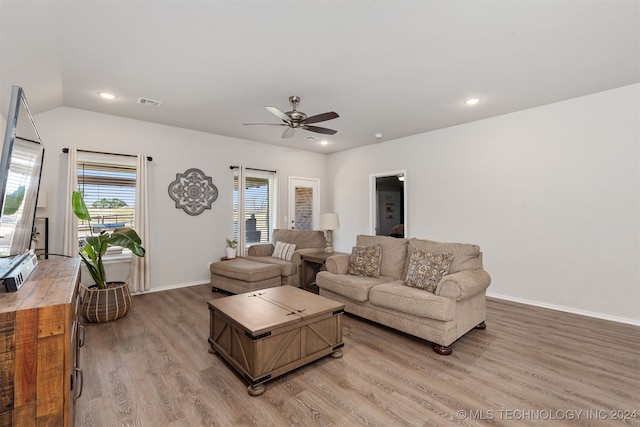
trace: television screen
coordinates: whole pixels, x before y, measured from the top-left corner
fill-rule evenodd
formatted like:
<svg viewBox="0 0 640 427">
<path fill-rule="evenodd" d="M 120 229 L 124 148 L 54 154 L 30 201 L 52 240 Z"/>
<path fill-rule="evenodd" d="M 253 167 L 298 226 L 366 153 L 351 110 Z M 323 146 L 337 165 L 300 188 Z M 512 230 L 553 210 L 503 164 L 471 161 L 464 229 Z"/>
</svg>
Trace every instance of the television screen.
<svg viewBox="0 0 640 427">
<path fill-rule="evenodd" d="M 44 152 L 44 147 L 30 111 L 22 87 L 13 86 L 7 118 L 6 128 L 0 160 L 0 279 L 4 278 L 28 252 L 31 246 L 32 237 Z"/>
</svg>

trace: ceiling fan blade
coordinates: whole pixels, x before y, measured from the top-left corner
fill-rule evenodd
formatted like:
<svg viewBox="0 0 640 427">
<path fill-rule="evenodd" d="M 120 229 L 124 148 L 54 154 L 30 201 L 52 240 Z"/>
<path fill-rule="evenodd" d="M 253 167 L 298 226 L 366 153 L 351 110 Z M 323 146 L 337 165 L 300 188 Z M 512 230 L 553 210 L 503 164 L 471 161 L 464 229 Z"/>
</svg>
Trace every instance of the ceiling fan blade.
<svg viewBox="0 0 640 427">
<path fill-rule="evenodd" d="M 288 126 L 287 124 L 283 123 L 243 123 L 243 125 L 255 125 L 272 126 Z"/>
<path fill-rule="evenodd" d="M 287 129 L 286 129 L 284 133 L 283 133 L 281 138 L 290 138 L 295 133 L 295 129 L 293 128 L 289 128 Z"/>
<path fill-rule="evenodd" d="M 304 121 L 304 123 L 310 124 L 312 123 L 316 123 L 333 119 L 340 117 L 337 113 L 333 112 L 328 112 L 326 113 L 320 114 L 309 117 L 308 117 Z"/>
<path fill-rule="evenodd" d="M 286 122 L 290 122 L 290 117 L 288 116 L 283 112 L 277 108 L 272 106 L 265 106 L 265 110 L 266 109 L 270 112 L 275 115 L 282 120 Z"/>
<path fill-rule="evenodd" d="M 335 130 L 322 127 L 314 126 L 305 126 L 307 125 L 303 126 L 303 129 L 314 132 L 323 134 L 332 135 L 338 132 Z"/>
</svg>

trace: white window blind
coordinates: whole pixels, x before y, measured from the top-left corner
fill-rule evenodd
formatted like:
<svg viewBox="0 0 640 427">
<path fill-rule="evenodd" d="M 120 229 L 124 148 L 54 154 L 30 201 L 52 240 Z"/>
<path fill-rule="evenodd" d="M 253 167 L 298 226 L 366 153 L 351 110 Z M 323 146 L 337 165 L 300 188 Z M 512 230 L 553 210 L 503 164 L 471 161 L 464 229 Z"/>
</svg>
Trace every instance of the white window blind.
<svg viewBox="0 0 640 427">
<path fill-rule="evenodd" d="M 253 244 L 270 242 L 275 222 L 274 202 L 275 184 L 275 172 L 249 170 L 245 169 L 243 184 L 239 182 L 241 178 L 237 172 L 234 176 L 234 239 L 238 240 L 240 226 L 244 227 L 244 247 Z M 239 184 L 244 186 L 244 199 L 240 198 Z M 240 211 L 244 213 L 240 223 Z"/>
<path fill-rule="evenodd" d="M 91 225 L 84 221 L 78 221 L 78 232 L 80 241 L 88 235 L 123 227 L 133 227 L 135 208 L 136 176 L 136 165 L 119 164 L 94 161 L 78 161 L 77 173 L 79 190 L 82 194 L 92 219 Z"/>
</svg>

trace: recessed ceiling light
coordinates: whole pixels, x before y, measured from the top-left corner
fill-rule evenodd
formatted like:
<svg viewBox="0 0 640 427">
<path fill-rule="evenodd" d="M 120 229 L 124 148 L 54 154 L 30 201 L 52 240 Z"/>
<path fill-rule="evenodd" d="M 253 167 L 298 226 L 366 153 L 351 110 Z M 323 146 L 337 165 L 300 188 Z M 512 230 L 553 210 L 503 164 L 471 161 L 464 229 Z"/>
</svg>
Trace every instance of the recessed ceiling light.
<svg viewBox="0 0 640 427">
<path fill-rule="evenodd" d="M 376 139 L 381 139 L 383 135 L 381 133 L 377 133 L 374 135 Z"/>
<path fill-rule="evenodd" d="M 478 98 L 469 98 L 471 99 L 467 99 L 465 102 L 466 105 L 474 105 L 479 103 L 480 101 L 480 99 Z"/>
<path fill-rule="evenodd" d="M 326 140 L 321 140 L 320 143 L 322 145 L 328 145 L 328 141 Z"/>
<path fill-rule="evenodd" d="M 99 94 L 102 98 L 110 100 L 116 99 L 117 97 L 116 95 L 106 92 L 99 92 Z"/>
</svg>

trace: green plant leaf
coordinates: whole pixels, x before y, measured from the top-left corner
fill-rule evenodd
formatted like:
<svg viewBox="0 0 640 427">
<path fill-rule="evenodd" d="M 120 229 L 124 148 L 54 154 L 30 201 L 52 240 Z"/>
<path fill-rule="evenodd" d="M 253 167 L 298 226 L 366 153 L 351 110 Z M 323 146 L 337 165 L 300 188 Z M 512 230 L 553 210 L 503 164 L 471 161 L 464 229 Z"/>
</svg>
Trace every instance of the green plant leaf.
<svg viewBox="0 0 640 427">
<path fill-rule="evenodd" d="M 87 256 L 85 251 L 79 252 L 79 254 L 83 260 L 89 272 L 95 283 L 99 289 L 103 289 L 106 287 L 104 274 L 100 274 L 99 270 L 96 267 L 94 262 L 91 258 Z"/>
<path fill-rule="evenodd" d="M 80 220 L 91 221 L 91 217 L 89 212 L 84 201 L 81 193 L 75 190 L 72 195 L 72 207 L 74 213 Z"/>
<path fill-rule="evenodd" d="M 141 240 L 136 231 L 130 228 L 118 228 L 111 234 L 108 240 L 110 245 L 121 246 L 126 248 L 130 250 L 135 255 L 141 257 L 145 255 L 145 249 L 141 245 Z"/>
<path fill-rule="evenodd" d="M 96 258 L 98 254 L 102 254 L 107 251 L 108 246 L 108 242 L 109 236 L 103 233 L 99 234 L 101 235 L 91 236 L 86 238 L 87 243 L 96 254 Z"/>
<path fill-rule="evenodd" d="M 82 251 L 79 253 L 86 256 L 93 261 L 95 261 L 96 256 L 92 245 L 88 243 L 84 246 L 84 247 Z"/>
<path fill-rule="evenodd" d="M 108 234 L 101 233 L 100 235 L 87 237 L 87 242 L 80 254 L 96 285 L 101 289 L 106 288 L 106 276 L 102 260 L 102 256 L 108 247 Z"/>
</svg>

